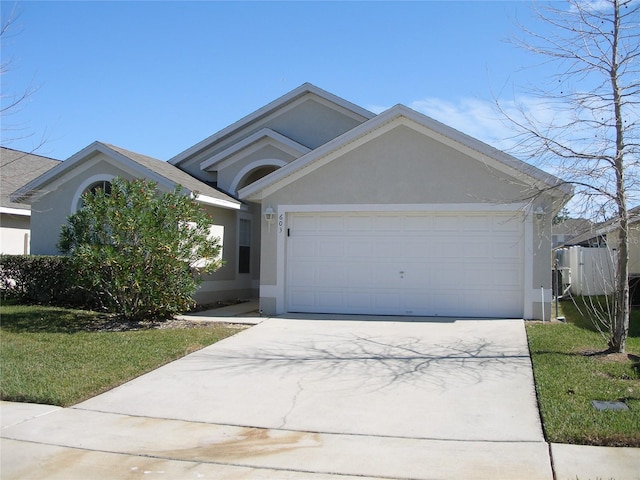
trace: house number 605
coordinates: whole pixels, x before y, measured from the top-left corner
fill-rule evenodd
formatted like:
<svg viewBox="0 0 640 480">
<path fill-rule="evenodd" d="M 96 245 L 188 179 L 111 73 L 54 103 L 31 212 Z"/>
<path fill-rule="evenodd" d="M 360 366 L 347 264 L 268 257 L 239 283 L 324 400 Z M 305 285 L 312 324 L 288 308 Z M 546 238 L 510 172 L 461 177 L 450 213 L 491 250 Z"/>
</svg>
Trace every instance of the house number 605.
<svg viewBox="0 0 640 480">
<path fill-rule="evenodd" d="M 280 214 L 278 218 L 278 223 L 279 233 L 281 233 L 283 232 L 284 222 L 284 214 Z"/>
</svg>

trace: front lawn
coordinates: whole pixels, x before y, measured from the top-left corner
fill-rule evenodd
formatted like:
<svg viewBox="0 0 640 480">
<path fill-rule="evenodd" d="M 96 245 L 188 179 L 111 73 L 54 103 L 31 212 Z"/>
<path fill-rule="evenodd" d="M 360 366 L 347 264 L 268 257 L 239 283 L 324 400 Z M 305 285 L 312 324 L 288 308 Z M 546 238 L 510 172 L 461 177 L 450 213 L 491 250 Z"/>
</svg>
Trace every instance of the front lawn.
<svg viewBox="0 0 640 480">
<path fill-rule="evenodd" d="M 209 345 L 238 332 L 238 328 L 220 325 L 198 326 L 191 328 L 174 328 L 180 325 L 176 321 L 173 328 L 157 328 L 163 324 L 121 331 L 121 325 L 111 322 L 110 318 L 94 312 L 37 306 L 5 306 L 0 306 L 0 398 L 4 400 L 69 406 L 108 390 L 129 380 L 171 361 Z"/>
<path fill-rule="evenodd" d="M 602 354 L 607 347 L 607 341 L 581 312 L 585 312 L 583 304 L 579 309 L 569 300 L 560 303 L 560 315 L 566 317 L 568 323 L 527 323 L 527 331 L 532 359 L 538 399 L 546 437 L 549 442 L 620 446 L 625 445 L 640 447 L 640 309 L 632 310 L 631 328 L 627 344 L 627 354 Z M 592 400 L 624 402 L 629 409 L 624 411 L 598 411 L 592 404 Z"/>
</svg>

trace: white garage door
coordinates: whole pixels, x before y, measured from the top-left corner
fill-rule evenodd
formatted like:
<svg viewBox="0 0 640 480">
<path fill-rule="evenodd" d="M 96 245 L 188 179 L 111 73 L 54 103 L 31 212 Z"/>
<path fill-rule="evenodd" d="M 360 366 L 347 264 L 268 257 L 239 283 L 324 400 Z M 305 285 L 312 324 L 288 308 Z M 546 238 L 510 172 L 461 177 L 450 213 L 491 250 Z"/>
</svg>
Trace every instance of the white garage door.
<svg viewBox="0 0 640 480">
<path fill-rule="evenodd" d="M 287 311 L 294 312 L 473 317 L 523 317 L 523 217 L 513 214 L 353 213 L 291 214 L 288 219 L 286 296 Z"/>
</svg>

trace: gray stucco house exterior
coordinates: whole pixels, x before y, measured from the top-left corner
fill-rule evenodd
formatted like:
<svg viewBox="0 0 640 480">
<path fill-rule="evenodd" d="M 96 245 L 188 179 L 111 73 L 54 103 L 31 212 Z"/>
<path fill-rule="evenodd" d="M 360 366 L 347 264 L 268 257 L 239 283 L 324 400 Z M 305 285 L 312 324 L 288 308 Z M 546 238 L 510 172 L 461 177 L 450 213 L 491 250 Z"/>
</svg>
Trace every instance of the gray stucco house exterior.
<svg viewBox="0 0 640 480">
<path fill-rule="evenodd" d="M 147 177 L 158 182 L 160 190 L 180 184 L 210 211 L 216 224 L 213 232 L 222 237 L 224 268 L 206 278 L 196 298 L 201 304 L 229 297 L 259 297 L 261 311 L 267 315 L 302 312 L 423 316 L 532 318 L 548 317 L 551 298 L 551 221 L 573 192 L 561 180 L 400 104 L 378 115 L 310 84 L 304 84 L 165 162 L 97 141 L 14 193 L 12 200 L 32 204 L 32 253 L 55 254 L 57 235 L 67 216 L 78 208 L 81 194 L 95 184 L 118 176 L 126 178 Z"/>
</svg>

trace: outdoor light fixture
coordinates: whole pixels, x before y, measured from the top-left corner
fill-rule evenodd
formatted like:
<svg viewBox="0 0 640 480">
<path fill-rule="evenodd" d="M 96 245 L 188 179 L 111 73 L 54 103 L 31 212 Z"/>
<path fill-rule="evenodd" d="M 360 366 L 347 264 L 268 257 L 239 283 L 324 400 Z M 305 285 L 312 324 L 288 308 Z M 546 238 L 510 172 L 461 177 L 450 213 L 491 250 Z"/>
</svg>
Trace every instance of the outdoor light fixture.
<svg viewBox="0 0 640 480">
<path fill-rule="evenodd" d="M 271 224 L 275 221 L 275 217 L 276 213 L 274 209 L 270 205 L 265 209 L 264 214 L 264 218 L 268 225 L 268 228 L 270 232 L 270 230 Z"/>
</svg>

